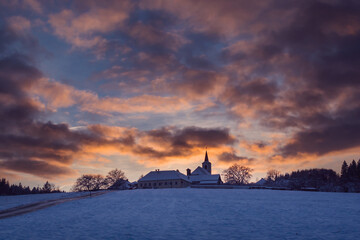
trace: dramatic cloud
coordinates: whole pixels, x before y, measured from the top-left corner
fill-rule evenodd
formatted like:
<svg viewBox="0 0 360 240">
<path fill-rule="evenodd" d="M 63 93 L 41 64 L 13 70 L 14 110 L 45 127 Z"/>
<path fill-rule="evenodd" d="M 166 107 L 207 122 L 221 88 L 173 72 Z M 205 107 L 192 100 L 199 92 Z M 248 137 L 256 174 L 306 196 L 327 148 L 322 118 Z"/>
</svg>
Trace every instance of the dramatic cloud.
<svg viewBox="0 0 360 240">
<path fill-rule="evenodd" d="M 1 83 L 0 88 L 0 99 L 1 103 L 0 114 L 1 143 L 0 152 L 0 164 L 3 169 L 18 172 L 22 172 L 48 178 L 76 173 L 70 167 L 79 158 L 84 155 L 101 153 L 106 154 L 109 149 L 111 153 L 126 154 L 145 157 L 150 160 L 157 161 L 166 161 L 167 157 L 183 157 L 188 156 L 205 146 L 212 148 L 217 148 L 227 145 L 232 145 L 235 140 L 230 134 L 228 129 L 213 129 L 194 127 L 189 127 L 181 129 L 174 127 L 167 127 L 156 130 L 146 131 L 124 128 L 99 125 L 93 125 L 77 130 L 71 130 L 67 124 L 55 124 L 51 122 L 45 123 L 37 120 L 42 112 L 41 105 L 33 99 L 28 93 L 32 85 L 44 82 L 42 73 L 33 66 L 21 60 L 16 56 L 11 56 L 0 60 Z M 63 106 L 74 104 L 70 101 L 66 102 L 67 97 L 62 98 L 52 90 L 51 94 L 54 98 L 52 105 Z M 146 99 L 154 105 L 151 98 Z"/>
<path fill-rule="evenodd" d="M 54 81 L 50 81 L 47 79 L 40 79 L 37 83 L 31 90 L 34 95 L 44 98 L 49 107 L 54 109 L 70 107 L 74 105 L 78 106 L 81 110 L 98 114 L 103 115 L 114 113 L 134 113 L 141 112 L 164 113 L 169 113 L 188 109 L 191 107 L 186 100 L 178 97 L 165 97 L 150 95 L 143 95 L 130 98 L 125 98 L 107 97 L 101 98 L 94 92 L 83 90 L 78 90 L 71 86 Z"/>
<path fill-rule="evenodd" d="M 315 166 L 318 159 L 329 157 L 340 159 L 359 147 L 360 77 L 360 4 L 355 1 L 205 1 L 90 1 L 56 2 L 25 0 L 1 2 L 0 51 L 0 140 L 0 165 L 5 171 L 22 172 L 44 177 L 69 175 L 85 171 L 82 166 L 91 167 L 101 163 L 110 168 L 118 161 L 126 164 L 134 175 L 150 167 L 161 165 L 172 168 L 189 163 L 207 147 L 223 166 L 239 162 L 257 167 L 263 171 L 272 164 L 279 164 L 293 170 L 306 162 Z"/>
<path fill-rule="evenodd" d="M 360 141 L 357 137 L 360 133 L 360 125 L 359 121 L 360 117 L 360 108 L 359 108 L 347 113 L 342 113 L 343 115 L 333 119 L 323 119 L 324 123 L 320 126 L 298 132 L 290 142 L 280 149 L 279 149 L 283 156 L 292 156 L 298 153 L 307 153 L 321 155 L 336 151 L 344 150 L 360 146 Z"/>
<path fill-rule="evenodd" d="M 222 152 L 218 157 L 219 160 L 223 162 L 241 162 L 243 164 L 247 164 L 252 161 L 254 160 L 254 159 L 243 156 L 239 156 L 234 152 Z"/>
<path fill-rule="evenodd" d="M 79 14 L 69 9 L 65 9 L 58 13 L 49 15 L 49 22 L 54 29 L 56 35 L 64 39 L 75 47 L 84 48 L 89 48 L 108 43 L 107 41 L 101 34 L 120 28 L 128 17 L 128 13 L 131 8 L 131 4 L 127 1 L 116 2 L 118 1 L 111 1 L 111 5 L 101 4 L 90 6 L 87 12 Z"/>
</svg>

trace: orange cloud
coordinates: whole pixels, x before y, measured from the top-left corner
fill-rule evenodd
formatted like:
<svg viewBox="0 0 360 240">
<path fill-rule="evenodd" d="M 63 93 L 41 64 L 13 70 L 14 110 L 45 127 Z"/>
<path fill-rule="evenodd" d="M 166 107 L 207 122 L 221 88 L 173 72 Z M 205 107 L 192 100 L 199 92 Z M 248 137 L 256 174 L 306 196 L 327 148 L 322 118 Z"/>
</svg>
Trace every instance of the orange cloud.
<svg viewBox="0 0 360 240">
<path fill-rule="evenodd" d="M 126 1 L 122 1 L 107 8 L 101 7 L 93 7 L 88 11 L 79 15 L 75 14 L 72 10 L 63 10 L 56 14 L 51 14 L 49 17 L 49 22 L 53 28 L 56 35 L 64 39 L 75 47 L 84 48 L 90 48 L 103 43 L 107 41 L 98 34 L 111 31 L 122 26 L 123 22 L 128 18 L 131 7 L 130 3 Z"/>
<path fill-rule="evenodd" d="M 178 112 L 179 111 L 190 109 L 191 107 L 190 103 L 183 98 L 177 97 L 166 97 L 150 95 L 144 95 L 127 98 L 117 98 L 111 97 L 99 98 L 97 94 L 86 90 L 78 90 L 71 86 L 43 78 L 39 81 L 37 85 L 32 87 L 31 93 L 36 96 L 40 96 L 44 98 L 49 107 L 55 110 L 58 108 L 65 108 L 77 104 L 81 110 L 104 115 L 111 113 L 137 113 L 141 112 L 164 113 Z"/>
<path fill-rule="evenodd" d="M 276 141 L 272 140 L 270 144 L 260 142 L 258 143 L 249 143 L 245 141 L 241 141 L 240 143 L 240 147 L 244 148 L 256 154 L 263 155 L 271 155 L 275 153 L 276 148 L 277 148 L 279 143 Z"/>
<path fill-rule="evenodd" d="M 30 30 L 31 26 L 31 22 L 27 19 L 25 17 L 19 16 L 13 16 L 9 18 L 8 17 L 7 21 L 10 28 L 18 34 L 25 34 L 23 33 L 29 30 Z"/>
</svg>

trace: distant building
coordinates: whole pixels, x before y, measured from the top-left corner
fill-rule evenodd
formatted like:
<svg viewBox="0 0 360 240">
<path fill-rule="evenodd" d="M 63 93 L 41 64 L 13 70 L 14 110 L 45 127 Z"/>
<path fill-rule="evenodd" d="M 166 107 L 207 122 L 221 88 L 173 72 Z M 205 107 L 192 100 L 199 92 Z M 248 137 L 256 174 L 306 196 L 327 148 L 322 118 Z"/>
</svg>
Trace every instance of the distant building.
<svg viewBox="0 0 360 240">
<path fill-rule="evenodd" d="M 126 190 L 131 188 L 131 184 L 128 180 L 120 179 L 116 181 L 113 185 L 108 188 L 108 189 L 115 190 Z"/>
<path fill-rule="evenodd" d="M 255 185 L 264 185 L 268 182 L 263 178 L 261 178 L 257 183 L 256 181 Z"/>
<path fill-rule="evenodd" d="M 191 183 L 188 177 L 178 171 L 173 170 L 165 171 L 156 170 L 150 172 L 138 181 L 138 188 L 142 189 L 151 188 L 182 188 L 187 187 L 191 185 Z"/>
<path fill-rule="evenodd" d="M 153 188 L 182 188 L 187 187 L 191 185 L 215 185 L 223 183 L 221 179 L 220 174 L 211 174 L 211 162 L 209 161 L 207 151 L 206 151 L 205 155 L 205 159 L 200 168 L 200 166 L 195 169 L 192 174 L 190 169 L 187 169 L 187 175 L 183 174 L 177 170 L 172 170 L 162 171 L 158 170 L 152 171 L 143 177 L 138 181 L 138 188 L 142 189 Z"/>
<path fill-rule="evenodd" d="M 198 166 L 191 174 L 191 169 L 187 169 L 187 174 L 190 180 L 193 185 L 215 185 L 224 183 L 222 182 L 220 174 L 211 174 L 211 162 L 209 161 L 207 151 L 206 151 L 205 155 L 205 159 L 203 163 L 202 162 L 202 167 Z"/>
</svg>

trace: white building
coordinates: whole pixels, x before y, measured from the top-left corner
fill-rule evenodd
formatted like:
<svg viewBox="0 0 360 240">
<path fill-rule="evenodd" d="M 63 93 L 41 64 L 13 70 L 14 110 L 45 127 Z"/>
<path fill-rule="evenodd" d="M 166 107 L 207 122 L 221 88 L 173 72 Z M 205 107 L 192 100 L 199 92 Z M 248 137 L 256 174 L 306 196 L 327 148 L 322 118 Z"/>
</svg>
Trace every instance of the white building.
<svg viewBox="0 0 360 240">
<path fill-rule="evenodd" d="M 207 151 L 206 151 L 205 155 L 205 159 L 201 166 L 197 167 L 192 174 L 190 169 L 187 169 L 187 176 L 183 174 L 177 170 L 173 170 L 161 171 L 159 169 L 150 172 L 138 181 L 138 188 L 142 189 L 151 188 L 182 188 L 187 187 L 191 185 L 211 185 L 222 184 L 220 174 L 211 174 L 211 162 L 209 161 Z"/>
<path fill-rule="evenodd" d="M 220 184 L 224 183 L 222 182 L 220 174 L 211 174 L 211 162 L 209 161 L 207 151 L 206 151 L 205 155 L 205 159 L 203 163 L 202 162 L 202 167 L 198 166 L 191 174 L 191 169 L 187 169 L 187 175 L 193 185 L 213 185 Z"/>
</svg>

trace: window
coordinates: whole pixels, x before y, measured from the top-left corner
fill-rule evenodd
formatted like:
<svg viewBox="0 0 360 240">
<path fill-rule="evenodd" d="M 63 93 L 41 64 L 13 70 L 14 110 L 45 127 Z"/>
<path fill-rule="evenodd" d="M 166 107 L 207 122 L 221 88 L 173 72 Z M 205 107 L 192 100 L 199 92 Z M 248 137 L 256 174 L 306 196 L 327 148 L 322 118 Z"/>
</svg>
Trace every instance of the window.
<svg viewBox="0 0 360 240">
<path fill-rule="evenodd" d="M 175 185 L 177 185 L 177 182 L 175 180 Z"/>
<path fill-rule="evenodd" d="M 140 187 L 142 187 L 142 184 L 140 184 Z"/>
<path fill-rule="evenodd" d="M 156 186 L 156 183 L 153 183 L 153 186 Z"/>
<path fill-rule="evenodd" d="M 165 182 L 164 185 L 167 185 L 167 182 Z"/>
<path fill-rule="evenodd" d="M 159 186 L 163 185 L 161 184 L 163 183 L 159 183 Z"/>
</svg>

